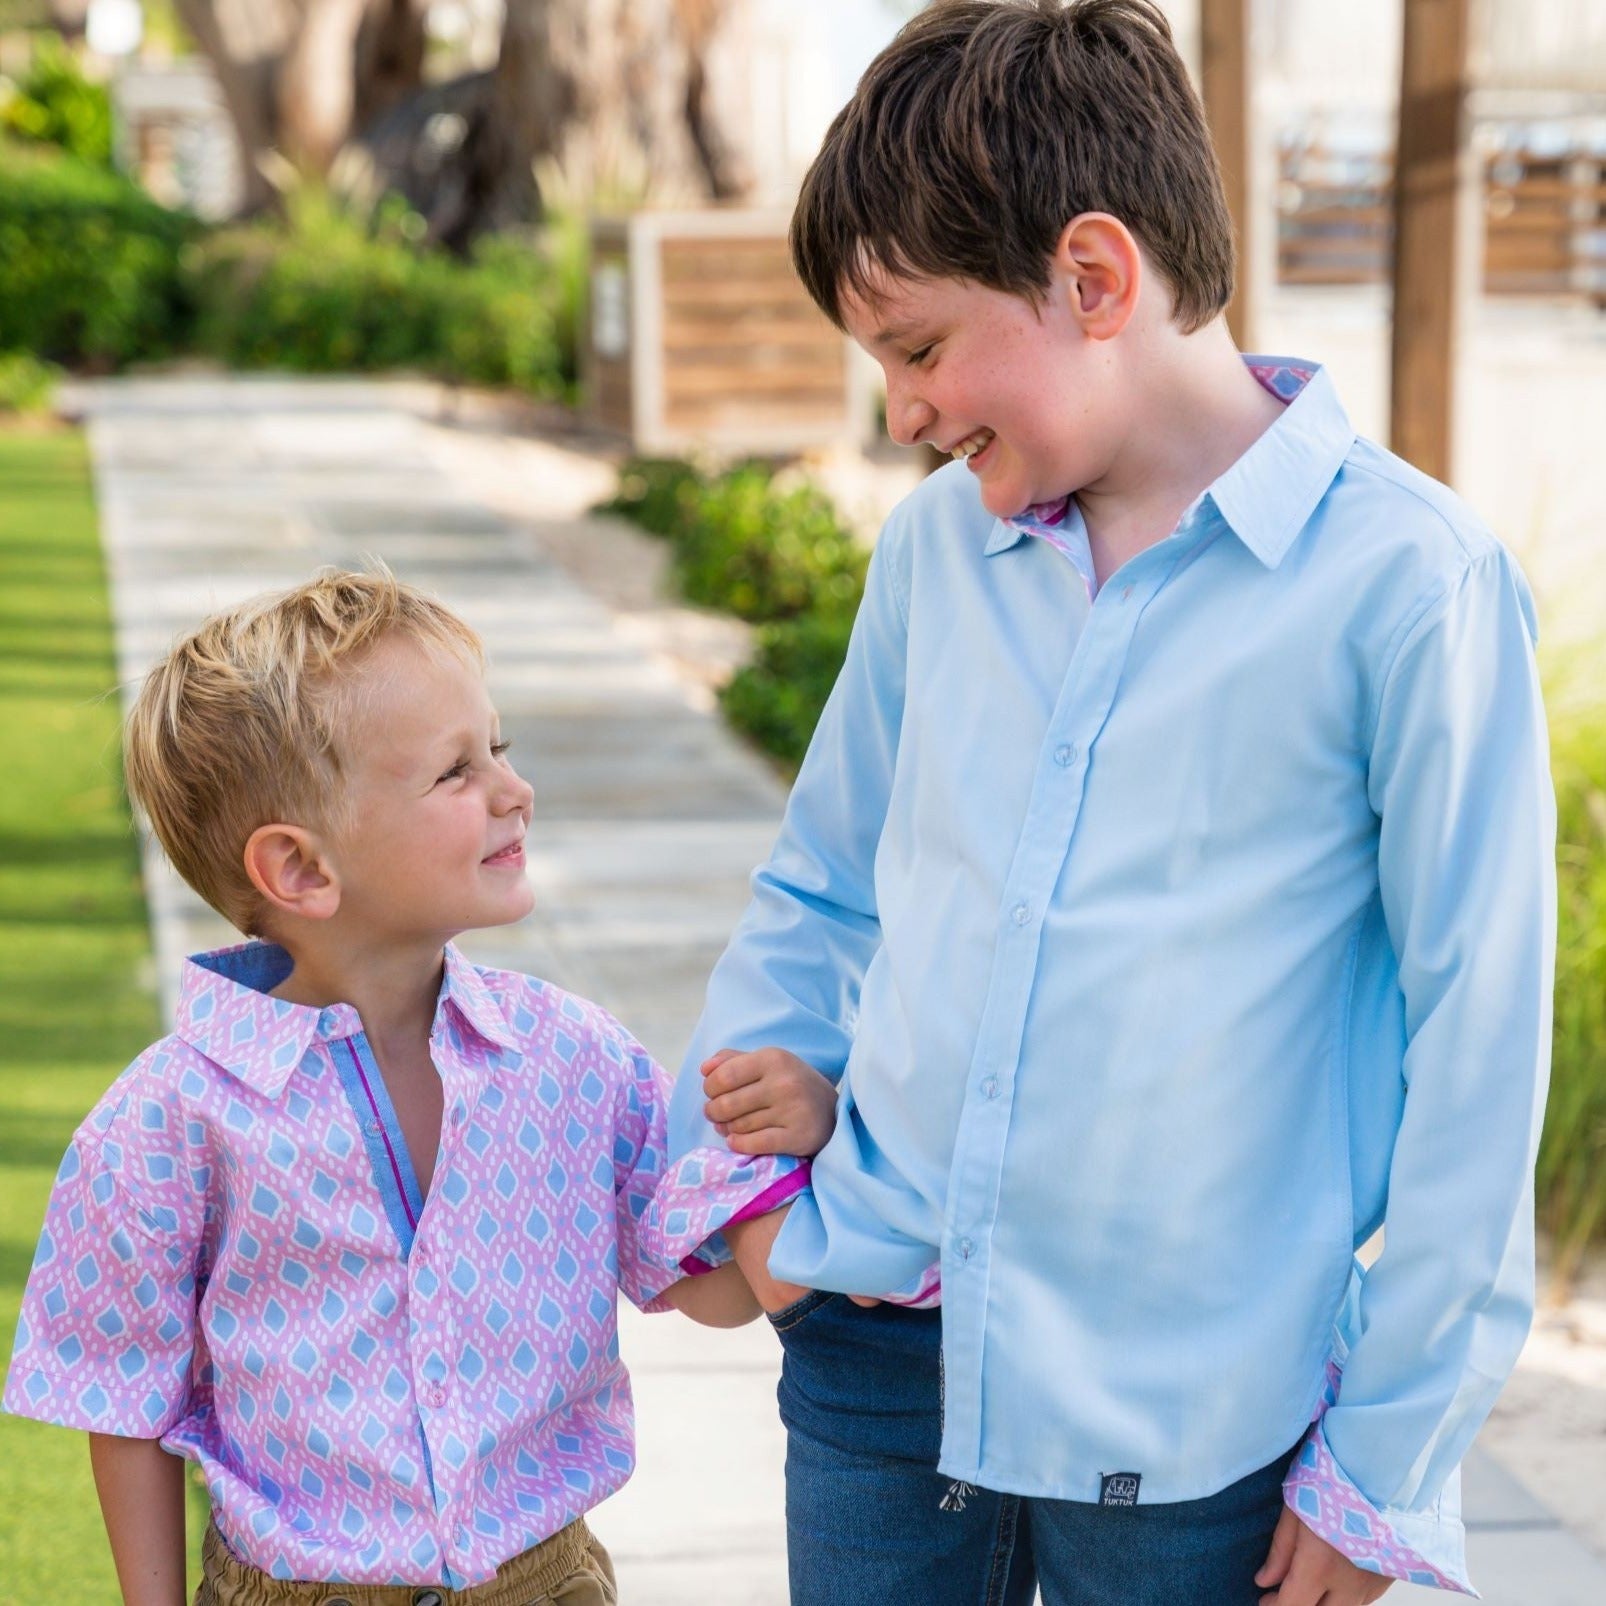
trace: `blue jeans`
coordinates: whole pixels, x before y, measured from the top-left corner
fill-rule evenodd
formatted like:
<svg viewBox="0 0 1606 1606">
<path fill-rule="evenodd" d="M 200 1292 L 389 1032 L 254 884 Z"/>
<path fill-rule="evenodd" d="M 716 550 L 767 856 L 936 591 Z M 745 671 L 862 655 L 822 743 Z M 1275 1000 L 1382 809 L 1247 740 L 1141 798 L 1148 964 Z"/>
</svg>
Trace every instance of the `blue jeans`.
<svg viewBox="0 0 1606 1606">
<path fill-rule="evenodd" d="M 843 1296 L 814 1292 L 770 1318 L 784 1346 L 779 1406 L 787 1430 L 786 1483 L 789 1574 L 792 1606 L 1028 1606 L 1038 1588 L 1045 1606 L 1253 1606 L 1261 1597 L 1252 1576 L 1264 1560 L 1282 1507 L 1281 1482 L 1292 1453 L 1207 1499 L 1120 1507 L 1022 1497 L 953 1484 L 936 1470 L 941 1436 L 940 1313 L 855 1305 Z"/>
</svg>

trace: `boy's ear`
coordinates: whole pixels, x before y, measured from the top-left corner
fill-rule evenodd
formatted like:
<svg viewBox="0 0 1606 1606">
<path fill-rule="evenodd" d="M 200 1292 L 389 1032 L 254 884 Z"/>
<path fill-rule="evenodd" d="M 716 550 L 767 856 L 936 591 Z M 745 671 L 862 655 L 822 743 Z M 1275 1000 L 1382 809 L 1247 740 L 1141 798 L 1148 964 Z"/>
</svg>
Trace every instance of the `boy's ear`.
<svg viewBox="0 0 1606 1606">
<path fill-rule="evenodd" d="M 243 856 L 245 872 L 266 903 L 277 911 L 312 920 L 328 919 L 338 911 L 341 895 L 339 879 L 316 834 L 300 826 L 275 823 L 258 827 L 246 843 Z"/>
<path fill-rule="evenodd" d="M 1055 276 L 1069 300 L 1071 314 L 1090 338 L 1104 340 L 1121 333 L 1136 310 L 1143 274 L 1143 258 L 1132 232 L 1118 219 L 1104 212 L 1080 213 L 1066 225 L 1056 245 L 1053 261 Z"/>
</svg>

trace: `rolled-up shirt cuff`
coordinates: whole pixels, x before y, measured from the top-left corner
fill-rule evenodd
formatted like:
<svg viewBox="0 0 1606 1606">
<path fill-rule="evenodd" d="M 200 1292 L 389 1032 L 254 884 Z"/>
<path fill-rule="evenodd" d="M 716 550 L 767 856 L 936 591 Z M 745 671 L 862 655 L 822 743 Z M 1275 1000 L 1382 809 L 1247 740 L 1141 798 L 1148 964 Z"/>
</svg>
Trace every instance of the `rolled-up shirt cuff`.
<svg viewBox="0 0 1606 1606">
<path fill-rule="evenodd" d="M 1479 1598 L 1467 1577 L 1464 1528 L 1459 1517 L 1435 1511 L 1419 1512 L 1373 1504 L 1346 1473 L 1332 1453 L 1319 1415 L 1296 1455 L 1283 1483 L 1284 1502 L 1309 1529 L 1360 1568 L 1383 1576 Z"/>
<path fill-rule="evenodd" d="M 878 1295 L 884 1302 L 912 1309 L 930 1309 L 940 1307 L 942 1300 L 941 1291 L 940 1262 L 934 1262 L 901 1287 Z"/>
<path fill-rule="evenodd" d="M 690 1277 L 712 1271 L 732 1258 L 722 1234 L 726 1227 L 781 1208 L 809 1185 L 809 1162 L 786 1156 L 745 1157 L 711 1146 L 692 1150 L 672 1166 L 654 1193 L 645 1228 L 657 1252 Z"/>
</svg>

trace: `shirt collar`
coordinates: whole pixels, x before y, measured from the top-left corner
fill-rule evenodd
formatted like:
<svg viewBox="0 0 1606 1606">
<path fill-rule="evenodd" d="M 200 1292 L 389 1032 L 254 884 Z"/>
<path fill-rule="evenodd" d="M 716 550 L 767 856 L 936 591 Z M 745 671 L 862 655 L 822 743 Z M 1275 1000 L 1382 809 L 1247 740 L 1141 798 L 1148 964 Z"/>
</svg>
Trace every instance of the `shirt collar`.
<svg viewBox="0 0 1606 1606">
<path fill-rule="evenodd" d="M 1267 568 L 1276 568 L 1326 493 L 1355 440 L 1355 434 L 1325 367 L 1293 357 L 1245 355 L 1243 361 L 1260 383 L 1286 403 L 1281 415 L 1204 493 L 1239 539 Z M 997 521 L 983 550 L 987 557 L 1011 548 L 1030 535 L 1054 541 L 1055 532 L 1075 519 L 1075 504 L 1069 500 L 1033 506 L 1011 519 Z"/>
<path fill-rule="evenodd" d="M 277 1097 L 314 1042 L 345 1039 L 363 1030 L 355 1007 L 342 1002 L 322 1009 L 271 997 L 270 990 L 290 974 L 293 964 L 287 952 L 276 944 L 256 941 L 190 956 L 183 967 L 174 1034 L 247 1086 L 269 1097 Z M 517 1048 L 517 1035 L 478 970 L 451 944 L 446 945 L 444 974 L 436 1015 L 448 1004 L 464 1025 L 496 1047 Z"/>
</svg>

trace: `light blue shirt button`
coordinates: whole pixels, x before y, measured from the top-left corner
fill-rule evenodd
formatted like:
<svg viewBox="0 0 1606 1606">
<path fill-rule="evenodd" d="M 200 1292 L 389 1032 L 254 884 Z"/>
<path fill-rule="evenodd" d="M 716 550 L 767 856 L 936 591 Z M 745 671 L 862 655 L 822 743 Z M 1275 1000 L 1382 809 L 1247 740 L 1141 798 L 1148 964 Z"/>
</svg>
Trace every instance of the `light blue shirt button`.
<svg viewBox="0 0 1606 1606">
<path fill-rule="evenodd" d="M 1029 922 L 1031 915 L 1030 907 L 1024 902 L 1016 905 L 1012 912 L 1012 917 L 1016 925 L 1023 926 Z"/>
<path fill-rule="evenodd" d="M 973 1241 L 967 1237 L 962 1237 L 956 1246 L 961 1260 L 968 1260 L 972 1255 L 974 1248 Z"/>
<path fill-rule="evenodd" d="M 988 1100 L 997 1098 L 999 1091 L 999 1084 L 996 1077 L 990 1076 L 982 1083 L 981 1091 Z"/>
<path fill-rule="evenodd" d="M 1063 767 L 1068 767 L 1075 763 L 1078 756 L 1078 747 L 1074 744 L 1064 744 L 1056 748 L 1054 755 L 1056 763 Z"/>
</svg>

